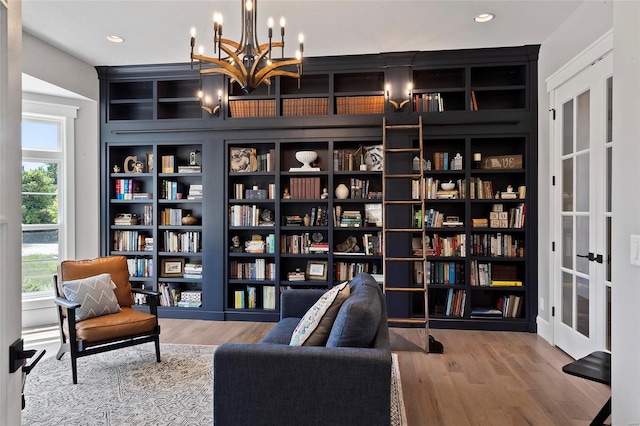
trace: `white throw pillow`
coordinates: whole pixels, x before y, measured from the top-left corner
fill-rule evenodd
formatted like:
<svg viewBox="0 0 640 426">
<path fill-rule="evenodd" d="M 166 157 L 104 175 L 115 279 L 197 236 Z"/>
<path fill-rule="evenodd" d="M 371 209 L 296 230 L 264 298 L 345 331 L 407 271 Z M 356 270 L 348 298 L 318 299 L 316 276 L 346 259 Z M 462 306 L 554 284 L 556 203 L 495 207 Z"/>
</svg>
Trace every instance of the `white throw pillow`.
<svg viewBox="0 0 640 426">
<path fill-rule="evenodd" d="M 116 286 L 111 279 L 111 275 L 107 273 L 85 278 L 62 282 L 62 289 L 66 298 L 71 301 L 80 303 L 82 305 L 75 312 L 76 321 L 80 321 L 91 318 L 104 315 L 121 312 L 121 308 L 118 303 L 114 290 Z"/>
<path fill-rule="evenodd" d="M 314 305 L 307 311 L 294 330 L 290 343 L 291 346 L 321 346 L 325 344 L 327 340 L 338 311 L 340 307 L 350 294 L 349 281 L 345 282 L 336 286 L 324 293 Z"/>
</svg>

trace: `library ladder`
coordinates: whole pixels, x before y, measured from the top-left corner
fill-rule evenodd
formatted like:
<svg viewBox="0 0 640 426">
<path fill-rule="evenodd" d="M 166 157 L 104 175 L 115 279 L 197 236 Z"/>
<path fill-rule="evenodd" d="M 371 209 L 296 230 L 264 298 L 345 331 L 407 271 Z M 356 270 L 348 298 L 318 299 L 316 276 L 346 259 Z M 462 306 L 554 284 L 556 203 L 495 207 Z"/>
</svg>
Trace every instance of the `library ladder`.
<svg viewBox="0 0 640 426">
<path fill-rule="evenodd" d="M 421 115 L 417 124 L 404 124 L 388 125 L 385 116 L 383 120 L 383 239 L 384 276 L 383 291 L 389 295 L 403 293 L 408 301 L 418 294 L 423 297 L 424 309 L 420 312 L 414 312 L 413 303 L 406 303 L 406 315 L 394 317 L 390 316 L 388 320 L 390 324 L 402 324 L 407 326 L 424 325 L 425 340 L 424 347 L 426 352 L 443 353 L 442 344 L 429 335 L 427 280 L 425 276 L 427 263 L 426 252 L 424 245 L 426 237 L 423 221 L 425 206 L 424 192 L 423 143 L 423 126 Z M 390 138 L 388 132 L 405 131 L 399 138 Z M 416 147 L 411 136 L 415 130 L 419 133 Z M 419 239 L 419 244 L 413 243 Z"/>
</svg>

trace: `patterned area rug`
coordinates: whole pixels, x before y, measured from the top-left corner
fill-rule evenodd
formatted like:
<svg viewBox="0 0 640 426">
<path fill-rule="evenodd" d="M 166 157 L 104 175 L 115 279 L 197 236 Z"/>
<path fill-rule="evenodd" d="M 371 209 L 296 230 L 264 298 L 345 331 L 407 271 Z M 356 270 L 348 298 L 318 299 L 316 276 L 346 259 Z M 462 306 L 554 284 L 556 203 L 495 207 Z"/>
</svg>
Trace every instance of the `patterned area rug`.
<svg viewBox="0 0 640 426">
<path fill-rule="evenodd" d="M 73 425 L 138 426 L 185 425 L 196 426 L 213 424 L 212 401 L 212 365 L 214 346 L 161 344 L 162 363 L 156 363 L 153 344 L 145 344 L 133 347 L 86 357 L 78 359 L 78 385 L 71 385 L 70 361 L 67 354 L 59 362 L 52 357 L 42 360 L 29 375 L 25 388 L 26 406 L 22 413 L 22 425 L 45 426 Z M 393 354 L 391 397 L 391 417 L 393 426 L 406 426 L 406 418 L 398 365 L 397 355 Z"/>
</svg>

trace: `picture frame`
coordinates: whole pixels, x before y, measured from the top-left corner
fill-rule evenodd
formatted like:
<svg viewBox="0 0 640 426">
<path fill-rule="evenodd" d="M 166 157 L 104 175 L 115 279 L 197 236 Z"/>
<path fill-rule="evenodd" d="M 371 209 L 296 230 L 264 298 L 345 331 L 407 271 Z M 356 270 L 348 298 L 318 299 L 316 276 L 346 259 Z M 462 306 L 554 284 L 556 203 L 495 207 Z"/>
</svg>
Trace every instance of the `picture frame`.
<svg viewBox="0 0 640 426">
<path fill-rule="evenodd" d="M 148 173 L 149 173 L 153 172 L 154 166 L 154 157 L 153 152 L 148 152 L 145 154 L 146 164 L 146 169 Z"/>
<path fill-rule="evenodd" d="M 253 172 L 257 171 L 257 154 L 255 148 L 247 147 L 230 147 L 230 164 L 229 168 L 230 172 Z"/>
<path fill-rule="evenodd" d="M 167 258 L 165 259 L 161 259 L 161 269 L 160 276 L 163 278 L 179 278 L 183 277 L 184 271 L 184 266 L 185 260 L 182 258 Z"/>
<path fill-rule="evenodd" d="M 308 261 L 307 264 L 306 275 L 308 280 L 326 281 L 327 279 L 328 261 L 319 261 L 313 260 L 315 261 Z"/>
</svg>

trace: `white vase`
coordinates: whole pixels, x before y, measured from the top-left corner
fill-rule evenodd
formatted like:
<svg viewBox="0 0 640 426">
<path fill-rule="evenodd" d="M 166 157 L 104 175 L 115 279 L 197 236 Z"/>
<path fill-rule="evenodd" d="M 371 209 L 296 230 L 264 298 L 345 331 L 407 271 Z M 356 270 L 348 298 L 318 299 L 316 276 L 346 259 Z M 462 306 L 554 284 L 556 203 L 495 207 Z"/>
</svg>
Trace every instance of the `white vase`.
<svg viewBox="0 0 640 426">
<path fill-rule="evenodd" d="M 335 194 L 337 199 L 344 199 L 348 198 L 349 194 L 349 190 L 347 186 L 344 184 L 340 184 L 336 187 L 335 192 Z"/>
</svg>

